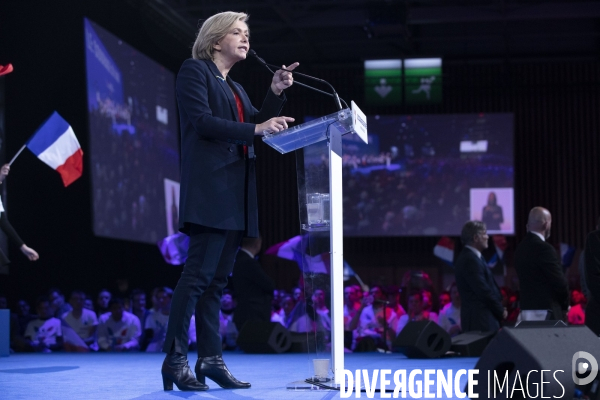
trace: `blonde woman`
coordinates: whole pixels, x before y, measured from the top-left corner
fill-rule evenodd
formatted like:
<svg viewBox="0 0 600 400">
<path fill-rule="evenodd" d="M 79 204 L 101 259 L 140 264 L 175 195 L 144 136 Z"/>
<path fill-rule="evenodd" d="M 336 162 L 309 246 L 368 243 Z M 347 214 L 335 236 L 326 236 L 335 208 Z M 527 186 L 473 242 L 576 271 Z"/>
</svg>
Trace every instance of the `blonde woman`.
<svg viewBox="0 0 600 400">
<path fill-rule="evenodd" d="M 220 297 L 232 270 L 236 252 L 244 236 L 258 237 L 258 224 L 253 139 L 266 131 L 277 132 L 287 128 L 294 118 L 278 116 L 286 98 L 282 91 L 293 84 L 292 70 L 297 67 L 296 63 L 275 72 L 260 111 L 253 107 L 243 88 L 229 77 L 229 72 L 236 63 L 245 59 L 250 48 L 249 30 L 246 22 L 248 17 L 245 13 L 223 12 L 208 18 L 201 27 L 192 50 L 192 58 L 184 62 L 177 76 L 176 87 L 180 117 L 181 139 L 181 181 L 179 229 L 190 236 L 188 257 L 173 296 L 167 334 L 163 350 L 167 355 L 162 367 L 164 390 L 171 390 L 174 383 L 181 390 L 198 391 L 207 390 L 206 377 L 227 389 L 249 388 L 250 384 L 236 379 L 229 371 L 222 358 L 222 348 L 219 326 Z M 195 308 L 198 354 L 194 377 L 187 363 L 189 323 Z"/>
</svg>

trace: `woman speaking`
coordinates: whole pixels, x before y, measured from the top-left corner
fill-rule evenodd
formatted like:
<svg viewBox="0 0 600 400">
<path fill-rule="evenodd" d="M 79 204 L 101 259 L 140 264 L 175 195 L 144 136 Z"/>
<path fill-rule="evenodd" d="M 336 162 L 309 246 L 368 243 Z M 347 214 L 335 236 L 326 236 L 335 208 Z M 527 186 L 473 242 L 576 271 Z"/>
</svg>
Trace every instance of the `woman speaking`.
<svg viewBox="0 0 600 400">
<path fill-rule="evenodd" d="M 274 73 L 270 87 L 260 110 L 254 108 L 243 88 L 227 75 L 234 64 L 246 58 L 250 47 L 246 13 L 224 12 L 209 17 L 200 28 L 192 50 L 192 58 L 184 62 L 177 76 L 176 87 L 180 118 L 181 138 L 181 172 L 179 230 L 190 236 L 188 257 L 173 295 L 167 334 L 163 351 L 167 354 L 162 367 L 164 390 L 171 390 L 174 383 L 180 390 L 195 391 L 208 390 L 205 379 L 209 378 L 225 389 L 249 388 L 251 384 L 237 380 L 232 376 L 223 361 L 219 322 L 220 297 L 232 270 L 235 256 L 243 236 L 258 237 L 258 225 L 253 139 L 255 135 L 284 130 L 293 118 L 277 117 L 286 99 L 283 90 L 291 86 L 294 80 L 290 71 L 278 70 Z M 191 371 L 187 361 L 189 323 L 195 308 L 198 360 L 195 367 L 196 379 Z M 282 69 L 293 70 L 299 63 L 295 63 Z"/>
</svg>

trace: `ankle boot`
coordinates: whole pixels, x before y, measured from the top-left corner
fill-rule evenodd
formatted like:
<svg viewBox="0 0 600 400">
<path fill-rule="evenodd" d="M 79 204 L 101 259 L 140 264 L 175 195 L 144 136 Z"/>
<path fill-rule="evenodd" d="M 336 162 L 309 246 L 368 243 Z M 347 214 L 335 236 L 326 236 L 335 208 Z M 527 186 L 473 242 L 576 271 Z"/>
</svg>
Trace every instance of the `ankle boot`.
<svg viewBox="0 0 600 400">
<path fill-rule="evenodd" d="M 196 364 L 195 369 L 197 380 L 201 383 L 205 383 L 205 377 L 208 377 L 224 389 L 235 389 L 250 388 L 251 384 L 247 382 L 243 382 L 238 380 L 231 374 L 220 355 L 219 356 L 203 357 L 199 357 Z"/>
<path fill-rule="evenodd" d="M 208 390 L 208 386 L 197 381 L 192 373 L 185 355 L 178 353 L 170 353 L 167 354 L 163 363 L 161 371 L 164 391 L 169 391 L 173 389 L 173 383 L 182 391 L 203 391 Z"/>
</svg>

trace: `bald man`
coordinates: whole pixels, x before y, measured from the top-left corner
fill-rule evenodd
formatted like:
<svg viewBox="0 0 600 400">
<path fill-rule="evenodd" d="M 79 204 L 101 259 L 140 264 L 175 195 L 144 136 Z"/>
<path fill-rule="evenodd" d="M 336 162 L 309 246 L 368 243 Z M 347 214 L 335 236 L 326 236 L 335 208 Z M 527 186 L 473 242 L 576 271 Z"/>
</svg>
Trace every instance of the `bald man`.
<svg viewBox="0 0 600 400">
<path fill-rule="evenodd" d="M 563 319 L 568 308 L 569 298 L 568 285 L 564 275 L 561 263 L 553 246 L 545 241 L 550 237 L 552 218 L 550 212 L 542 207 L 535 207 L 530 211 L 527 226 L 528 231 L 522 242 L 518 245 L 515 255 L 515 264 L 520 284 L 520 303 L 522 320 L 541 320 L 550 319 L 554 320 Z"/>
</svg>

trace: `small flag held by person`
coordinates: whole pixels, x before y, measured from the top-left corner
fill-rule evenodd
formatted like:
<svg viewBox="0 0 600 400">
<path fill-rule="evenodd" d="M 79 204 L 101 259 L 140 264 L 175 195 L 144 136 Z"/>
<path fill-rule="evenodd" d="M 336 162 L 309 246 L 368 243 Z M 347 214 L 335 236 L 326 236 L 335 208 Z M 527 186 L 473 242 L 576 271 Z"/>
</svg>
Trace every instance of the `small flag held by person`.
<svg viewBox="0 0 600 400">
<path fill-rule="evenodd" d="M 83 171 L 83 153 L 80 145 L 70 125 L 55 111 L 50 117 L 26 143 L 26 147 L 31 151 L 42 161 L 57 171 L 61 176 L 65 187 L 71 184 L 81 176 Z"/>
<path fill-rule="evenodd" d="M 504 253 L 508 246 L 506 238 L 504 235 L 494 235 L 492 237 L 497 256 L 498 256 L 498 260 L 503 260 L 504 257 Z"/>
<path fill-rule="evenodd" d="M 454 253 L 454 242 L 451 238 L 447 237 L 442 237 L 434 248 L 433 254 L 438 257 L 446 263 L 451 266 L 453 265 Z"/>
<path fill-rule="evenodd" d="M 179 232 L 166 237 L 157 243 L 159 249 L 165 261 L 166 262 L 172 265 L 180 265 L 184 264 L 188 256 L 189 240 L 189 236 Z"/>
<path fill-rule="evenodd" d="M 570 245 L 566 243 L 560 243 L 560 247 L 561 261 L 564 268 L 566 268 L 570 267 L 573 261 L 576 249 L 575 247 Z"/>
</svg>

